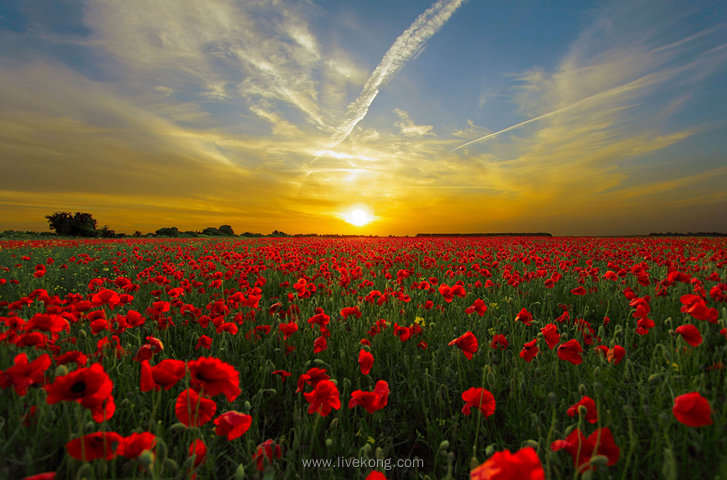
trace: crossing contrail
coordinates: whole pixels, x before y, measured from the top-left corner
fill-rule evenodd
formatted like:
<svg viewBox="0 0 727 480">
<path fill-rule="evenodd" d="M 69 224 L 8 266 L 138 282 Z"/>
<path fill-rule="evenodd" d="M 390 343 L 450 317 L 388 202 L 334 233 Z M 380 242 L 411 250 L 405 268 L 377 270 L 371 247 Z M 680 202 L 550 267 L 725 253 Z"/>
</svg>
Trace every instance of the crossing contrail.
<svg viewBox="0 0 727 480">
<path fill-rule="evenodd" d="M 370 106 L 382 87 L 389 81 L 405 66 L 407 62 L 421 52 L 427 40 L 437 33 L 457 9 L 465 0 L 438 0 L 418 17 L 394 42 L 366 82 L 363 89 L 358 98 L 349 105 L 342 125 L 338 127 L 332 138 L 332 143 L 330 147 L 336 146 L 347 138 L 356 126 L 367 114 Z"/>
</svg>

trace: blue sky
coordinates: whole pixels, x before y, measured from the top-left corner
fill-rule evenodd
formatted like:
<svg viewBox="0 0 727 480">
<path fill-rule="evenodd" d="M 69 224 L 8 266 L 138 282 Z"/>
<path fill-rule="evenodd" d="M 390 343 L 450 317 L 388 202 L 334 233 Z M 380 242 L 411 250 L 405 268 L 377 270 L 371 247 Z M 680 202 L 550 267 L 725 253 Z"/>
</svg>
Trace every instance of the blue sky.
<svg viewBox="0 0 727 480">
<path fill-rule="evenodd" d="M 418 232 L 548 231 L 559 235 L 628 234 L 668 231 L 723 231 L 727 219 L 727 7 L 720 1 L 587 2 L 483 1 L 179 1 L 44 1 L 4 2 L 0 8 L 0 152 L 0 203 L 4 211 L 0 228 L 45 230 L 44 216 L 59 210 L 92 212 L 99 222 L 128 233 L 170 226 L 194 230 L 227 223 L 239 232 L 414 234 Z M 360 227 L 347 222 L 353 209 L 366 210 L 370 222 Z"/>
</svg>

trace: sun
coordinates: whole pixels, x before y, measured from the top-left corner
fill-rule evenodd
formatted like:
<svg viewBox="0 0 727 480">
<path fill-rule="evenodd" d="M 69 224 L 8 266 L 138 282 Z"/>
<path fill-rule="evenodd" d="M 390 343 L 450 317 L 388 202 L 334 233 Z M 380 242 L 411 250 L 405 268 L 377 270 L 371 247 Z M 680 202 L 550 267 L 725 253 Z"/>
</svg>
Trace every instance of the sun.
<svg viewBox="0 0 727 480">
<path fill-rule="evenodd" d="M 354 208 L 344 215 L 344 217 L 347 222 L 356 226 L 363 226 L 369 223 L 373 218 L 367 211 L 362 208 Z"/>
</svg>

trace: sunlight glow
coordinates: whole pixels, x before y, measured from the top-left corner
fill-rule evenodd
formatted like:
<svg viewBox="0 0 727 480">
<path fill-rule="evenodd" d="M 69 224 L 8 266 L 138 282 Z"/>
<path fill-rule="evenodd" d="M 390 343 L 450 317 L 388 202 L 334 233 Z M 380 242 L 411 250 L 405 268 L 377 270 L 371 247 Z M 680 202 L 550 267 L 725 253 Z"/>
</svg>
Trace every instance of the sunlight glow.
<svg viewBox="0 0 727 480">
<path fill-rule="evenodd" d="M 344 218 L 347 222 L 356 226 L 363 226 L 369 223 L 373 219 L 371 215 L 362 208 L 356 208 L 345 214 L 344 213 Z"/>
</svg>

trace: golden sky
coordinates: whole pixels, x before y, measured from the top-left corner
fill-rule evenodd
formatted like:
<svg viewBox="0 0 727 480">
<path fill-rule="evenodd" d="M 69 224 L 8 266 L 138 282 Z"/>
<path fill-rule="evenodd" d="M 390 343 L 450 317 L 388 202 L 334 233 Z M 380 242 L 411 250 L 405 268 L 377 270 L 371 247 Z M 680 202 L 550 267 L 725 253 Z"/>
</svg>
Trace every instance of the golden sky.
<svg viewBox="0 0 727 480">
<path fill-rule="evenodd" d="M 191 231 L 228 223 L 236 232 L 345 233 L 410 235 L 419 232 L 550 232 L 556 235 L 636 234 L 657 231 L 727 231 L 727 10 L 721 2 L 486 2 L 453 0 L 399 2 L 269 1 L 83 1 L 21 2 L 0 8 L 0 229 L 48 230 L 45 216 L 57 211 L 84 211 L 119 232 L 151 232 L 168 225 Z M 371 216 L 367 225 L 357 226 L 346 221 L 357 207 Z"/>
</svg>

